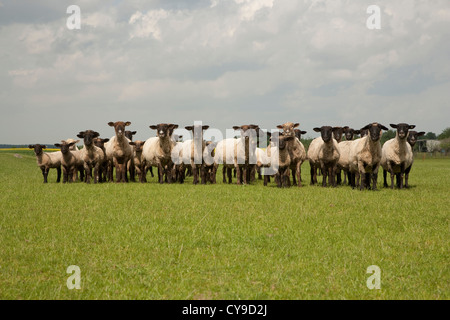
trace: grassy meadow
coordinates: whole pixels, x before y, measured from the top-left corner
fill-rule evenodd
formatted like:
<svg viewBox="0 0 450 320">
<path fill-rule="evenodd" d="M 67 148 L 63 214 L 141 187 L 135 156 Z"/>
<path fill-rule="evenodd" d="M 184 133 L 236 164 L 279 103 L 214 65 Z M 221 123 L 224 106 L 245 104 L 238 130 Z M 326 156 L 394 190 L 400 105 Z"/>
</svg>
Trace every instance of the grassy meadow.
<svg viewBox="0 0 450 320">
<path fill-rule="evenodd" d="M 278 189 L 273 182 L 265 188 L 260 180 L 248 186 L 222 184 L 221 169 L 215 185 L 192 185 L 192 177 L 183 184 L 160 185 L 149 174 L 149 183 L 114 184 L 56 184 L 56 170 L 50 170 L 49 183 L 45 185 L 32 151 L 0 150 L 0 299 L 450 299 L 449 251 L 450 185 L 450 159 L 416 159 L 410 177 L 410 190 L 383 189 L 380 170 L 378 191 L 357 191 L 348 187 L 328 188 L 309 185 L 309 163 L 302 166 L 303 188 Z M 381 290 L 369 290 L 365 282 L 371 275 L 365 271 L 373 264 L 381 268 Z M 69 275 L 66 271 L 70 265 L 78 265 L 81 271 L 81 289 L 69 290 L 66 284 Z"/>
</svg>

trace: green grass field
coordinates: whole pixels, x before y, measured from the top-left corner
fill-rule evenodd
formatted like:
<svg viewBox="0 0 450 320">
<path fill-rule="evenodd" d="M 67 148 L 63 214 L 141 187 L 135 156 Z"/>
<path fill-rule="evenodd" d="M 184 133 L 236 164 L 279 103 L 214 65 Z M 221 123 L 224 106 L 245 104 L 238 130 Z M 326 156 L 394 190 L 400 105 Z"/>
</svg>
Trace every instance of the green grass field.
<svg viewBox="0 0 450 320">
<path fill-rule="evenodd" d="M 303 188 L 278 189 L 273 182 L 267 188 L 259 181 L 249 186 L 223 185 L 220 172 L 217 185 L 192 185 L 189 177 L 185 184 L 159 185 L 154 177 L 146 184 L 56 184 L 56 170 L 51 170 L 48 184 L 44 185 L 41 173 L 31 152 L 0 151 L 0 299 L 450 299 L 449 277 L 450 159 L 417 159 L 410 176 L 411 189 L 405 190 L 383 189 L 379 174 L 379 191 L 357 191 L 348 187 L 328 188 L 309 186 L 309 164 L 302 165 Z M 68 290 L 66 283 L 69 275 L 65 272 L 71 264 L 81 268 L 81 290 Z M 371 275 L 365 271 L 371 264 L 381 267 L 381 290 L 369 290 L 365 283 Z M 22 158 L 15 158 L 13 153 L 20 153 Z"/>
</svg>

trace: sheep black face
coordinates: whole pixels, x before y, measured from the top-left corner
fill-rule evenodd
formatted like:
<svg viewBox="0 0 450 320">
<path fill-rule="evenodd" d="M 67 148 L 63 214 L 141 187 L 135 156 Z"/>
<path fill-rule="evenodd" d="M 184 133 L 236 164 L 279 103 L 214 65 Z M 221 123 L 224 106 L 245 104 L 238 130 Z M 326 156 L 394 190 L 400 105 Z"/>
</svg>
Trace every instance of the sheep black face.
<svg viewBox="0 0 450 320">
<path fill-rule="evenodd" d="M 148 127 L 152 128 L 150 129 L 157 130 L 157 136 L 162 139 L 163 139 L 167 136 L 169 136 L 170 137 L 173 132 L 173 130 L 178 128 L 178 125 L 174 124 L 159 124 L 157 125 L 152 125 Z"/>
<path fill-rule="evenodd" d="M 381 137 L 381 131 L 383 130 L 387 131 L 389 129 L 388 128 L 378 123 L 371 123 L 373 124 L 368 124 L 368 125 L 362 128 L 361 127 L 361 132 L 364 130 L 368 130 L 369 135 L 372 141 L 376 142 L 377 140 L 378 142 Z"/>
<path fill-rule="evenodd" d="M 94 138 L 100 137 L 98 136 L 100 135 L 99 133 L 92 130 L 87 130 L 83 132 L 80 132 L 76 137 L 83 138 L 85 147 L 86 146 L 90 146 L 93 144 Z"/>
<path fill-rule="evenodd" d="M 333 127 L 333 136 L 336 141 L 339 142 L 342 140 L 342 137 L 344 133 L 344 129 L 349 127 Z"/>
<path fill-rule="evenodd" d="M 333 136 L 333 132 L 334 128 L 330 126 L 323 126 L 319 128 L 317 127 L 313 129 L 316 132 L 320 132 L 321 134 L 322 140 L 326 143 L 330 142 L 332 140 Z"/>
<path fill-rule="evenodd" d="M 410 130 L 411 130 L 415 128 L 415 125 L 411 125 L 404 123 L 400 123 L 398 124 L 390 124 L 391 127 L 398 130 L 397 131 L 398 137 L 403 140 L 404 139 L 408 136 L 409 129 Z"/>
<path fill-rule="evenodd" d="M 346 126 L 345 128 L 344 126 L 344 135 L 347 141 L 352 141 L 355 134 L 360 134 L 360 130 L 355 130 Z"/>
<path fill-rule="evenodd" d="M 131 125 L 131 122 L 127 121 L 128 122 L 123 122 L 120 121 L 116 122 L 109 122 L 108 125 L 112 127 L 114 127 L 116 135 L 119 138 L 123 138 L 123 137 L 125 134 L 125 127 Z"/>
<path fill-rule="evenodd" d="M 307 133 L 307 131 L 303 131 L 299 129 L 294 129 L 295 137 L 296 137 L 300 140 L 301 140 L 301 136 Z"/>
<path fill-rule="evenodd" d="M 43 149 L 46 149 L 46 146 L 44 145 L 36 144 L 34 145 L 29 145 L 28 148 L 30 149 L 34 149 L 35 155 L 38 156 L 42 154 L 43 153 Z"/>
<path fill-rule="evenodd" d="M 414 147 L 417 141 L 419 136 L 421 136 L 425 135 L 425 132 L 409 131 L 409 134 L 407 138 L 408 143 L 412 146 L 410 147 Z"/>
<path fill-rule="evenodd" d="M 76 142 L 67 143 L 66 141 L 62 140 L 62 144 L 56 143 L 54 145 L 61 150 L 62 154 L 66 154 L 70 151 L 72 146 L 76 144 Z"/>
<path fill-rule="evenodd" d="M 138 132 L 136 131 L 132 131 L 126 130 L 124 134 L 125 134 L 125 137 L 129 139 L 131 141 L 133 141 L 133 135 L 134 135 Z"/>
<path fill-rule="evenodd" d="M 129 144 L 134 146 L 136 152 L 140 153 L 143 149 L 143 147 L 145 143 L 145 141 L 143 141 L 137 140 L 139 141 L 131 142 Z"/>
<path fill-rule="evenodd" d="M 360 134 L 361 139 L 362 138 L 368 135 L 369 131 L 368 129 L 363 129 L 359 130 Z"/>
</svg>

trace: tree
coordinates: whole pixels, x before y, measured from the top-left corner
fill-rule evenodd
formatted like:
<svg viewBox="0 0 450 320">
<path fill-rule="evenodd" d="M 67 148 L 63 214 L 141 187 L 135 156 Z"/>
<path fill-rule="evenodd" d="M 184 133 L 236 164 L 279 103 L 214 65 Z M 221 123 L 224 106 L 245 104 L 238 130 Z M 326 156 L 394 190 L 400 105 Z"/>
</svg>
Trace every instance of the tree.
<svg viewBox="0 0 450 320">
<path fill-rule="evenodd" d="M 429 133 L 425 133 L 427 134 L 418 138 L 420 140 L 436 140 L 437 138 L 436 134 L 432 132 L 427 132 Z"/>
<path fill-rule="evenodd" d="M 446 156 L 450 151 L 450 138 L 447 138 L 440 141 L 440 148 L 444 150 L 445 150 Z"/>
<path fill-rule="evenodd" d="M 382 134 L 382 136 L 380 140 L 381 145 L 382 145 L 387 141 L 391 139 L 396 137 L 396 131 L 392 130 L 388 130 Z"/>
<path fill-rule="evenodd" d="M 439 140 L 444 140 L 442 139 L 450 138 L 450 127 L 447 127 L 447 128 L 443 130 L 441 134 L 436 138 Z"/>
</svg>

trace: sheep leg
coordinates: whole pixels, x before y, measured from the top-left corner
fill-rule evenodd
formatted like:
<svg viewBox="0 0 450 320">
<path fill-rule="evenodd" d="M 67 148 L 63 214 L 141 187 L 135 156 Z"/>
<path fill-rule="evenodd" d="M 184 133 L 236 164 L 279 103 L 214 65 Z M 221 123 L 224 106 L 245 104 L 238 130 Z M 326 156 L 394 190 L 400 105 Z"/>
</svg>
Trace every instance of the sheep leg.
<svg viewBox="0 0 450 320">
<path fill-rule="evenodd" d="M 296 174 L 298 183 L 298 187 L 302 187 L 301 180 L 301 162 L 299 161 L 296 166 Z M 294 176 L 295 178 L 295 175 Z"/>
<path fill-rule="evenodd" d="M 400 176 L 400 183 L 399 188 L 402 189 L 403 189 L 403 182 L 405 170 L 405 163 L 401 163 Z"/>
<path fill-rule="evenodd" d="M 63 166 L 63 183 L 67 183 L 69 178 L 69 171 L 67 166 Z"/>
<path fill-rule="evenodd" d="M 235 165 L 236 174 L 237 184 L 237 185 L 241 185 L 243 183 L 241 182 L 242 176 L 241 178 L 242 173 L 241 168 L 240 170 L 239 166 Z"/>
<path fill-rule="evenodd" d="M 328 178 L 328 182 L 330 182 L 329 180 L 330 178 L 328 176 L 328 171 L 323 161 L 320 161 L 320 166 L 322 173 L 322 187 L 326 187 L 327 183 L 327 176 Z"/>
<path fill-rule="evenodd" d="M 55 182 L 59 183 L 61 179 L 61 166 L 59 166 L 55 169 L 57 169 L 57 181 Z"/>
<path fill-rule="evenodd" d="M 268 182 L 268 178 L 269 176 L 268 175 L 264 175 L 264 186 L 267 186 Z"/>
<path fill-rule="evenodd" d="M 311 180 L 310 185 L 314 185 L 314 182 L 316 171 L 313 165 L 310 162 L 310 172 Z"/>
<path fill-rule="evenodd" d="M 227 168 L 226 171 L 227 169 L 228 184 L 231 184 L 232 182 L 232 168 Z"/>
<path fill-rule="evenodd" d="M 223 175 L 223 183 L 225 183 L 228 181 L 226 180 L 227 174 L 227 169 L 224 164 L 222 169 Z"/>
<path fill-rule="evenodd" d="M 383 169 L 383 187 L 388 188 L 387 179 L 387 171 Z"/>
<path fill-rule="evenodd" d="M 372 175 L 372 190 L 377 190 L 377 185 L 378 173 L 373 172 Z"/>
<path fill-rule="evenodd" d="M 409 188 L 408 182 L 409 176 L 410 170 L 411 172 L 412 165 L 408 167 L 405 171 L 405 186 L 403 187 L 408 188 Z"/>
<path fill-rule="evenodd" d="M 158 171 L 159 183 L 162 184 L 164 183 L 164 171 L 162 166 L 161 163 L 158 163 Z"/>
</svg>

